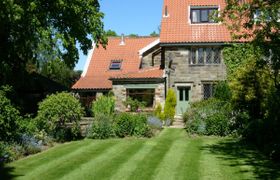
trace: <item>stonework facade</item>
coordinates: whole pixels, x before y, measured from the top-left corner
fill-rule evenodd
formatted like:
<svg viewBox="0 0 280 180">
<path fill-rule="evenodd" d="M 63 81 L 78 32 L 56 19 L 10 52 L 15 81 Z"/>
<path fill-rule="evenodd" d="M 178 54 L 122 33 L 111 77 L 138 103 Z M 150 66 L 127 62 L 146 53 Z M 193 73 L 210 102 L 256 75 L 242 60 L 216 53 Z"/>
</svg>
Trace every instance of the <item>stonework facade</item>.
<svg viewBox="0 0 280 180">
<path fill-rule="evenodd" d="M 191 93 L 190 102 L 202 100 L 203 96 L 203 87 L 202 87 L 204 83 L 213 83 L 218 81 L 225 80 L 226 76 L 226 67 L 224 63 L 222 58 L 220 64 L 214 64 L 194 65 L 190 64 L 190 47 L 173 47 L 165 49 L 165 68 L 167 72 L 167 80 L 168 88 L 173 88 L 176 92 L 176 84 L 191 84 Z"/>
</svg>

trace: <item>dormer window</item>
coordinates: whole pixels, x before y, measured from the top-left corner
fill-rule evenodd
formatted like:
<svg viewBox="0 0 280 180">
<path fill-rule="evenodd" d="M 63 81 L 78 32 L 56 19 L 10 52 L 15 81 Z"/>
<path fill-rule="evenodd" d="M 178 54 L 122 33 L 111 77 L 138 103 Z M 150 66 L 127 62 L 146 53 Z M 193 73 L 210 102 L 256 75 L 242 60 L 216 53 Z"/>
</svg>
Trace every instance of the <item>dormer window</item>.
<svg viewBox="0 0 280 180">
<path fill-rule="evenodd" d="M 109 68 L 111 70 L 120 70 L 121 68 L 121 61 L 119 60 L 112 60 Z"/>
<path fill-rule="evenodd" d="M 210 17 L 216 14 L 214 13 L 219 10 L 218 9 L 217 7 L 191 7 L 190 15 L 191 23 L 195 24 L 198 23 L 215 23 L 215 21 Z"/>
</svg>

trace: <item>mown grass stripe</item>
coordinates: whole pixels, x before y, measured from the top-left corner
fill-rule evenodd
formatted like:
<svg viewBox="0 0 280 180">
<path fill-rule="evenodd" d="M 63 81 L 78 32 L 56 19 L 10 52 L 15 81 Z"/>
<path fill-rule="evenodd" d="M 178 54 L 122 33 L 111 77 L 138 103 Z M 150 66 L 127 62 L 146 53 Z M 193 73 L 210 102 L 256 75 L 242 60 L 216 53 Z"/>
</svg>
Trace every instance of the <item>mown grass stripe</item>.
<svg viewBox="0 0 280 180">
<path fill-rule="evenodd" d="M 120 153 L 115 157 L 111 159 L 110 158 L 110 162 L 106 164 L 101 164 L 103 165 L 97 168 L 100 169 L 96 172 L 95 172 L 93 177 L 102 177 L 102 179 L 110 179 L 110 177 L 114 176 L 114 174 L 118 171 L 122 164 L 123 164 L 129 160 L 133 155 L 138 153 L 139 149 L 143 146 L 144 142 L 143 140 L 139 140 L 134 144 L 129 146 L 124 152 Z"/>
<path fill-rule="evenodd" d="M 190 138 L 186 141 L 189 141 L 189 144 L 187 149 L 184 149 L 184 153 L 183 158 L 181 158 L 179 168 L 178 167 L 175 175 L 175 179 L 190 179 L 194 180 L 199 179 L 199 170 L 201 154 L 201 149 L 203 141 L 201 138 L 193 138 L 195 139 Z"/>
<path fill-rule="evenodd" d="M 180 133 L 178 130 L 178 136 L 173 145 L 169 150 L 162 161 L 158 167 L 155 172 L 156 175 L 154 179 L 164 180 L 165 179 L 171 180 L 176 178 L 175 175 L 178 169 L 180 169 L 180 161 L 183 157 L 185 154 L 185 149 L 187 149 L 189 144 L 189 141 L 187 141 L 186 134 L 185 130 L 181 129 Z"/>
<path fill-rule="evenodd" d="M 123 180 L 128 179 L 130 175 L 134 172 L 137 167 L 137 164 L 145 161 L 143 161 L 143 160 L 146 155 L 151 152 L 151 150 L 155 147 L 157 143 L 155 141 L 149 140 L 148 139 L 138 151 L 137 153 L 136 153 L 127 160 L 127 162 L 126 162 L 119 167 L 117 172 L 111 177 L 111 180 L 119 179 Z"/>
<path fill-rule="evenodd" d="M 97 157 L 92 159 L 88 162 L 82 165 L 62 177 L 62 179 L 68 180 L 71 179 L 97 179 L 95 178 L 94 178 L 97 172 L 101 170 L 102 167 L 106 166 L 106 164 L 111 163 L 115 160 L 114 159 L 120 156 L 124 156 L 127 151 L 137 145 L 138 145 L 136 140 L 135 142 L 135 138 L 130 140 L 123 140 L 121 141 L 112 148 L 107 148 L 109 149 L 104 150 L 104 152 Z"/>
<path fill-rule="evenodd" d="M 74 151 L 67 154 L 65 154 L 60 158 L 54 160 L 41 166 L 40 166 L 32 171 L 25 174 L 26 175 L 26 179 L 36 179 L 36 177 L 42 177 L 39 179 L 53 179 L 61 177 L 65 174 L 69 173 L 69 169 L 74 169 L 79 167 L 80 163 L 84 163 L 90 160 L 90 158 L 94 156 L 98 156 L 98 152 L 102 153 L 104 150 L 104 148 L 112 147 L 116 144 L 118 144 L 118 141 L 96 141 L 95 144 L 92 140 L 91 143 L 85 146 L 82 146 Z"/>
<path fill-rule="evenodd" d="M 84 146 L 88 145 L 91 142 L 86 140 L 84 141 L 79 141 L 58 145 L 50 149 L 38 154 L 27 157 L 15 162 L 8 165 L 10 167 L 17 167 L 16 170 L 13 174 L 20 175 L 22 175 L 29 171 L 32 171 L 37 168 L 53 161 L 63 157 L 64 154 L 67 154 L 72 152 Z"/>
<path fill-rule="evenodd" d="M 148 154 L 143 158 L 142 162 L 137 162 L 137 167 L 135 171 L 130 175 L 128 179 L 152 179 L 154 173 L 156 168 L 157 168 L 168 151 L 171 147 L 177 135 L 178 131 L 177 131 L 173 129 L 165 129 L 162 136 L 156 140 L 157 144 L 155 145 L 151 151 L 152 152 Z"/>
</svg>

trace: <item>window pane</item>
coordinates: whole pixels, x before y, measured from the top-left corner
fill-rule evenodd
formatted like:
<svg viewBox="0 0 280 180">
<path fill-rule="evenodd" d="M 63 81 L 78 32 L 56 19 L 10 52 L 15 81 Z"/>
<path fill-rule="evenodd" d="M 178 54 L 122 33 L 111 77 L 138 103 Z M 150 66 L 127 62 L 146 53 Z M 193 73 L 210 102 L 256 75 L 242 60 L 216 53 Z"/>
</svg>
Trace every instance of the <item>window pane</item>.
<svg viewBox="0 0 280 180">
<path fill-rule="evenodd" d="M 127 96 L 131 97 L 132 99 L 136 99 L 141 102 L 145 102 L 145 105 L 148 107 L 152 107 L 153 105 L 154 98 L 155 92 L 155 90 L 153 89 L 128 89 L 127 92 Z"/>
<path fill-rule="evenodd" d="M 204 22 L 208 22 L 208 11 L 206 8 L 205 10 L 201 10 L 201 21 Z"/>
<path fill-rule="evenodd" d="M 121 62 L 111 62 L 110 67 L 111 70 L 119 70 L 121 67 Z"/>
<path fill-rule="evenodd" d="M 199 64 L 203 64 L 204 62 L 204 49 L 203 48 L 199 48 L 198 51 L 198 62 Z"/>
<path fill-rule="evenodd" d="M 214 54 L 213 63 L 216 64 L 220 64 L 221 60 L 221 53 L 220 49 L 216 48 L 214 48 Z"/>
<path fill-rule="evenodd" d="M 204 99 L 207 99 L 211 97 L 212 95 L 212 85 L 210 84 L 204 84 L 203 87 Z"/>
<path fill-rule="evenodd" d="M 191 49 L 191 55 L 190 64 L 196 64 L 196 49 Z"/>
<path fill-rule="evenodd" d="M 181 87 L 179 90 L 179 100 L 182 101 L 183 101 L 183 91 L 184 91 Z"/>
<path fill-rule="evenodd" d="M 192 22 L 196 23 L 200 21 L 200 10 L 192 10 Z"/>
<path fill-rule="evenodd" d="M 212 48 L 206 48 L 206 64 L 211 64 L 212 62 Z"/>
<path fill-rule="evenodd" d="M 186 88 L 185 91 L 185 101 L 189 101 L 189 93 L 190 89 L 188 88 Z"/>
</svg>

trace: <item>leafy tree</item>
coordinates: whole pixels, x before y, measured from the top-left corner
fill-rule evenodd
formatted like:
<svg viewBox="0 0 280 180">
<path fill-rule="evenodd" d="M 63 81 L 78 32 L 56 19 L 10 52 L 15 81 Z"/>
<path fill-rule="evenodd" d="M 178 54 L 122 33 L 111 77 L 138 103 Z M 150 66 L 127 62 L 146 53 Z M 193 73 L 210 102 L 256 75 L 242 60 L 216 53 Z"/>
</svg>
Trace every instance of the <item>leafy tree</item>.
<svg viewBox="0 0 280 180">
<path fill-rule="evenodd" d="M 139 35 L 137 34 L 132 34 L 134 33 L 127 35 L 130 37 L 139 37 Z"/>
<path fill-rule="evenodd" d="M 155 31 L 154 31 L 149 35 L 153 37 L 158 37 L 160 35 Z"/>
<path fill-rule="evenodd" d="M 81 72 L 77 72 L 73 70 L 72 70 L 62 61 L 58 59 L 53 60 L 49 61 L 43 63 L 40 74 L 54 81 L 59 83 L 64 86 L 70 88 L 73 83 L 79 78 Z"/>
<path fill-rule="evenodd" d="M 110 30 L 106 31 L 106 36 L 111 37 L 117 37 L 118 35 L 115 31 L 108 29 Z"/>
<path fill-rule="evenodd" d="M 62 60 L 72 69 L 78 60 L 78 51 L 75 45 L 78 43 L 83 52 L 86 54 L 88 49 L 90 49 L 92 45 L 92 40 L 97 44 L 106 44 L 105 32 L 103 29 L 103 25 L 102 21 L 103 15 L 100 11 L 98 0 L 89 0 L 85 1 L 81 0 L 74 0 L 68 1 L 64 0 L 56 1 L 32 0 L 27 1 L 1 0 L 0 5 L 0 83 L 4 84 L 11 77 L 16 75 L 16 71 L 19 78 L 21 70 L 26 68 L 26 63 L 36 64 L 39 60 L 47 56 L 55 56 Z"/>
</svg>

